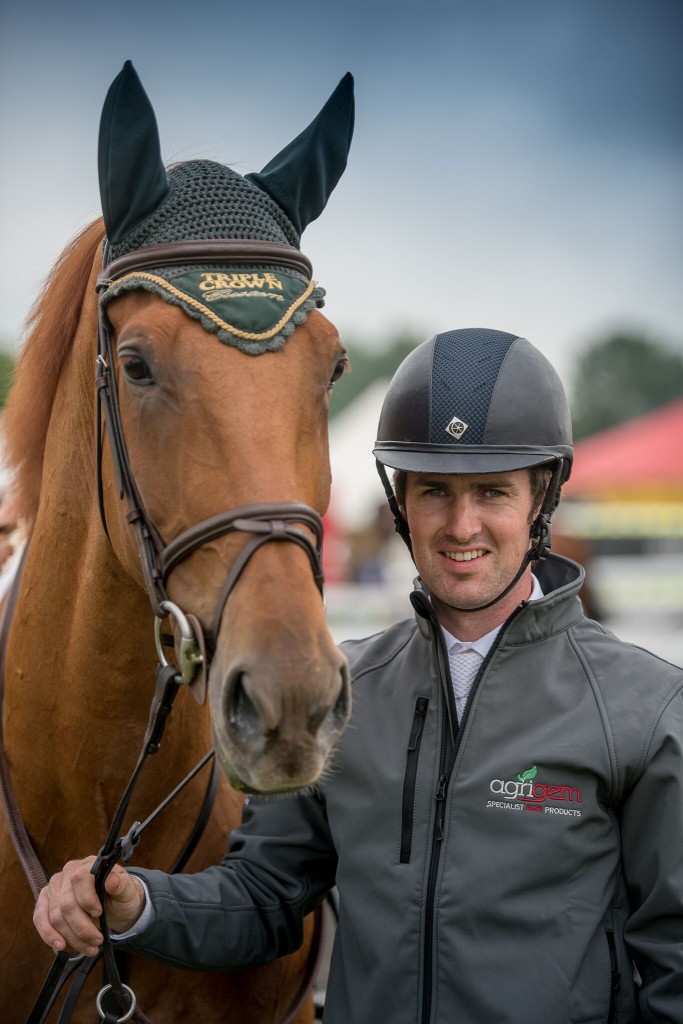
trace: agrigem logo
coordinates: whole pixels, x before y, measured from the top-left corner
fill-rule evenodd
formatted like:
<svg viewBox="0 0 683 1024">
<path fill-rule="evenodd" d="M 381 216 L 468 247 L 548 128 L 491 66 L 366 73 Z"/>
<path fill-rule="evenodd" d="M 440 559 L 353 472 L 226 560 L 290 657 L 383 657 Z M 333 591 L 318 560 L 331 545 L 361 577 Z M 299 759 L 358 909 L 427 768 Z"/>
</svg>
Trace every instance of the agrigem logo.
<svg viewBox="0 0 683 1024">
<path fill-rule="evenodd" d="M 488 799 L 487 807 L 518 811 L 522 810 L 575 817 L 581 817 L 581 810 L 574 805 L 581 803 L 581 790 L 577 787 L 559 784 L 546 784 L 537 780 L 538 767 L 534 765 L 515 776 L 514 780 L 493 779 L 490 783 L 490 791 L 499 799 Z"/>
</svg>

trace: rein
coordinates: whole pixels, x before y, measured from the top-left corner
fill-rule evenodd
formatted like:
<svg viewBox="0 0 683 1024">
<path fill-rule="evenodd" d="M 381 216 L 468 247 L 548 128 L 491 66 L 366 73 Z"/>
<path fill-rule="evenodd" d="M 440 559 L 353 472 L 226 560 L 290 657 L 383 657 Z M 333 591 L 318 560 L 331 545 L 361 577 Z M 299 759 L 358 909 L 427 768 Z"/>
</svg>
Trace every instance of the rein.
<svg viewBox="0 0 683 1024">
<path fill-rule="evenodd" d="M 103 910 L 99 925 L 105 941 L 99 955 L 89 960 L 58 953 L 31 1013 L 28 1024 L 43 1024 L 67 978 L 77 976 L 60 1013 L 59 1024 L 67 1024 L 90 969 L 102 957 L 107 980 L 96 1000 L 101 1024 L 122 1024 L 131 1019 L 139 1024 L 150 1024 L 146 1016 L 137 1008 L 135 994 L 121 979 L 106 917 L 104 884 L 116 861 L 129 859 L 143 831 L 194 776 L 213 758 L 213 772 L 200 818 L 173 871 L 179 871 L 188 860 L 208 818 L 217 783 L 217 766 L 211 750 L 142 825 L 136 821 L 125 836 L 119 835 L 132 794 L 147 757 L 158 752 L 166 723 L 181 685 L 191 684 L 215 646 L 225 605 L 253 553 L 270 541 L 295 543 L 306 552 L 318 587 L 322 594 L 322 518 L 313 508 L 298 502 L 258 503 L 219 513 L 191 527 L 165 545 L 146 510 L 133 473 L 126 446 L 118 397 L 111 332 L 100 308 L 96 368 L 96 442 L 97 488 L 100 517 L 108 538 L 102 470 L 104 432 L 108 434 L 120 501 L 126 498 L 127 519 L 134 530 L 145 587 L 156 619 L 155 630 L 159 661 L 155 693 L 140 756 L 115 813 L 105 841 L 91 869 Z M 311 279 L 311 264 L 299 250 L 275 243 L 246 240 L 214 240 L 175 243 L 139 250 L 105 266 L 97 278 L 97 290 L 102 293 L 124 274 L 152 267 L 193 264 L 246 265 L 271 264 L 293 269 Z M 169 600 L 166 585 L 174 568 L 202 546 L 234 531 L 249 535 L 223 583 L 212 623 L 207 629 Z M 48 878 L 29 840 L 14 798 L 14 810 L 8 817 L 12 838 L 36 899 Z M 278 1024 L 289 1024 L 300 1010 L 316 971 L 321 940 L 322 914 L 318 909 L 310 965 L 290 1007 Z M 170 614 L 180 631 L 180 667 L 168 664 L 161 649 L 161 622 Z M 6 639 L 19 587 L 19 573 L 2 623 L 2 637 Z M 3 748 L 0 760 L 0 784 L 14 796 Z M 4 643 L 0 652 L 0 667 L 4 667 Z"/>
<path fill-rule="evenodd" d="M 4 607 L 0 629 L 0 799 L 11 840 L 29 883 L 35 900 L 37 900 L 41 890 L 48 881 L 48 876 L 42 863 L 32 844 L 19 810 L 4 743 L 3 718 L 5 667 L 7 646 L 11 625 L 18 598 L 20 582 L 28 550 L 27 541 Z"/>
<path fill-rule="evenodd" d="M 49 876 L 28 834 L 18 805 L 4 744 L 3 715 L 5 667 L 8 640 L 30 542 L 27 541 L 8 594 L 0 626 L 0 802 L 11 839 L 35 900 L 49 880 Z M 68 1024 L 78 998 L 91 971 L 101 959 L 101 955 L 87 959 L 81 955 L 73 956 L 63 952 L 57 954 L 29 1018 L 29 1024 L 36 1024 L 45 1020 L 64 985 L 73 977 L 73 982 L 59 1017 L 59 1024 Z M 209 761 L 213 761 L 211 776 L 200 813 L 192 831 L 172 868 L 171 873 L 181 872 L 197 846 L 208 820 L 217 788 L 219 771 L 214 757 L 214 751 L 210 751 L 143 823 L 135 822 L 127 834 L 118 841 L 122 860 L 129 860 L 141 834 Z M 132 1018 L 143 1024 L 147 1019 L 139 1012 Z M 150 752 L 158 751 L 159 730 L 158 726 L 156 732 L 157 745 Z M 128 800 L 132 791 L 129 785 Z"/>
</svg>

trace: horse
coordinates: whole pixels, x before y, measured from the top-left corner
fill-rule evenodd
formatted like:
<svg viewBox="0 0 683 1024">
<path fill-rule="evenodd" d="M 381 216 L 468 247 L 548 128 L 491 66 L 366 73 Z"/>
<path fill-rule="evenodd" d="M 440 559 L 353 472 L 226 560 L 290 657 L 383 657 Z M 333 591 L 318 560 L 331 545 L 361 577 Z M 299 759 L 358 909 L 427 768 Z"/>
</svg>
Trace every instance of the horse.
<svg viewBox="0 0 683 1024">
<path fill-rule="evenodd" d="M 134 69 L 127 63 L 107 94 L 100 129 L 100 186 L 104 217 L 87 226 L 62 254 L 35 303 L 4 420 L 7 459 L 15 474 L 13 509 L 30 536 L 4 652 L 4 742 L 11 782 L 28 836 L 47 873 L 100 847 L 145 735 L 157 664 L 175 663 L 189 621 L 202 682 L 180 687 L 157 757 L 146 762 L 130 801 L 129 818 L 141 820 L 214 744 L 221 771 L 211 813 L 185 869 L 198 871 L 223 857 L 230 830 L 240 821 L 244 793 L 284 793 L 314 784 L 349 715 L 349 672 L 328 631 L 316 571 L 317 523 L 329 500 L 328 409 L 330 391 L 348 362 L 336 330 L 320 311 L 321 297 L 307 278 L 297 236 L 323 207 L 345 164 L 352 124 L 352 79 L 347 75 L 309 128 L 250 180 L 210 161 L 191 161 L 166 170 L 161 163 L 155 116 Z M 270 965 L 217 974 L 188 973 L 134 957 L 127 958 L 125 980 L 153 1022 L 311 1021 L 313 1000 L 301 997 L 315 930 L 309 919 L 301 950 Z M 32 927 L 33 899 L 6 825 L 0 821 L 0 881 L 3 921 L 0 937 L 0 971 L 4 1021 L 25 1022 L 52 956 Z M 209 781 L 200 771 L 154 823 L 135 852 L 135 863 L 169 869 L 184 848 L 206 803 Z M 78 1024 L 96 1020 L 96 983 L 90 980 L 68 1019 Z M 161 574 L 141 559 L 143 547 L 167 553 L 179 539 Z M 198 280 L 223 293 L 213 306 L 189 291 Z M 168 275 L 163 261 L 174 246 L 185 247 Z M 259 308 L 269 303 L 276 324 L 264 329 Z M 109 405 L 97 408 L 96 393 L 109 388 Z M 201 180 L 196 196 L 186 185 Z"/>
</svg>

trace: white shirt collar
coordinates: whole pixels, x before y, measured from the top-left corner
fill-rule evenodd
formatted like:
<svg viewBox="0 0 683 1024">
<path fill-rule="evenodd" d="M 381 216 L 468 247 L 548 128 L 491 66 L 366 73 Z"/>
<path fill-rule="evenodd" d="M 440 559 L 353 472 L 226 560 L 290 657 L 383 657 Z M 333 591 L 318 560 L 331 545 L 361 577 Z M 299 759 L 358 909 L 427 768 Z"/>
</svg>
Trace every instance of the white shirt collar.
<svg viewBox="0 0 683 1024">
<path fill-rule="evenodd" d="M 474 649 L 482 658 L 486 657 L 504 623 L 502 623 L 474 642 L 464 642 L 459 640 L 442 626 L 441 628 L 447 648 L 448 654 L 461 652 L 467 649 Z M 531 577 L 532 583 L 532 592 L 528 600 L 533 602 L 540 599 L 545 595 L 536 576 L 532 573 Z"/>
</svg>

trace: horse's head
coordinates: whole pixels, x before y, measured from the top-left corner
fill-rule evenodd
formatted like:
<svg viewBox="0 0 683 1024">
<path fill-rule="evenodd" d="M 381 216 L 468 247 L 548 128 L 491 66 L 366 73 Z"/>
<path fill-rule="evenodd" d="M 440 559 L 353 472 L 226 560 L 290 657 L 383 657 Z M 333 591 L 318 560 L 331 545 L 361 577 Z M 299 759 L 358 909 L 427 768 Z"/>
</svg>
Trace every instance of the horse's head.
<svg viewBox="0 0 683 1024">
<path fill-rule="evenodd" d="M 144 581 L 159 617 L 172 601 L 174 623 L 206 640 L 209 691 L 217 756 L 233 786 L 257 792 L 287 791 L 314 783 L 349 716 L 349 672 L 327 629 L 319 587 L 319 518 L 328 506 L 330 479 L 327 438 L 328 397 L 347 360 L 336 330 L 319 311 L 323 293 L 310 278 L 310 267 L 298 248 L 300 232 L 322 210 L 345 165 L 352 126 L 352 82 L 347 75 L 311 126 L 258 174 L 243 177 L 212 161 L 192 161 L 164 170 L 153 111 L 131 65 L 126 65 L 111 87 L 103 112 L 100 139 L 100 183 L 107 236 L 101 291 L 99 382 L 111 452 L 103 464 L 104 506 L 111 539 L 122 562 Z M 114 500 L 117 490 L 126 496 L 125 508 Z M 131 545 L 131 522 L 138 542 Z"/>
</svg>

